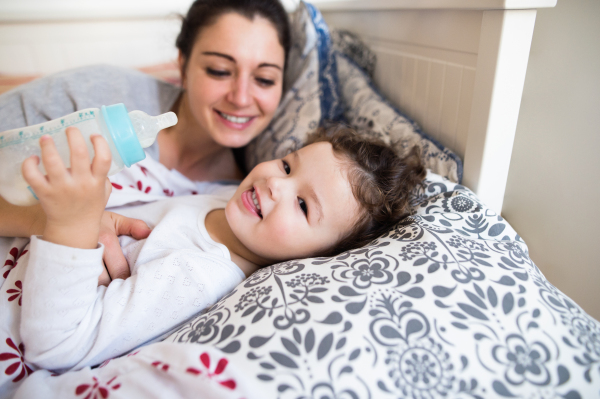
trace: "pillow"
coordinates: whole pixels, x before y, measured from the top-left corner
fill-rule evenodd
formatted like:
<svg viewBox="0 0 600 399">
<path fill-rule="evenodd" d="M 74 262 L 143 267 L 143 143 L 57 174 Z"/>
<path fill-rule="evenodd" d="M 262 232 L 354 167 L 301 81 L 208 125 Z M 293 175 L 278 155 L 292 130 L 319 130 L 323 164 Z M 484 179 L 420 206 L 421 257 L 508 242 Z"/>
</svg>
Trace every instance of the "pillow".
<svg viewBox="0 0 600 399">
<path fill-rule="evenodd" d="M 373 80 L 377 59 L 376 55 L 358 36 L 351 32 L 346 30 L 333 28 L 331 31 L 332 51 L 337 51 L 347 56 L 356 64 Z"/>
<path fill-rule="evenodd" d="M 434 397 L 471 398 L 494 397 L 558 397 L 569 398 L 596 397 L 600 388 L 600 324 L 548 282 L 529 257 L 526 245 L 504 219 L 483 205 L 471 191 L 440 176 L 429 173 L 425 186 L 414 196 L 418 200 L 417 213 L 368 246 L 332 257 L 295 260 L 260 269 L 208 310 L 177 330 L 165 341 L 192 344 L 220 350 L 223 358 L 246 378 L 247 387 L 262 398 L 332 397 L 366 398 L 391 397 L 430 398 Z"/>
<path fill-rule="evenodd" d="M 266 129 L 245 148 L 245 167 L 250 170 L 259 163 L 281 157 L 302 147 L 308 134 L 316 129 L 326 120 L 342 121 L 342 107 L 338 87 L 336 62 L 330 49 L 331 41 L 328 28 L 319 11 L 309 3 L 301 2 L 296 10 L 291 16 L 292 47 L 288 56 L 288 64 L 285 76 L 284 95 L 272 121 Z"/>
<path fill-rule="evenodd" d="M 376 137 L 393 146 L 400 155 L 404 154 L 415 145 L 421 147 L 421 154 L 426 167 L 436 173 L 454 182 L 461 182 L 463 170 L 462 162 L 458 156 L 422 131 L 417 124 L 399 111 L 380 94 L 373 84 L 367 73 L 353 60 L 347 55 L 339 51 L 334 51 L 335 55 L 341 95 L 345 106 L 344 116 L 348 123 L 358 131 L 370 136 Z M 365 58 L 363 50 L 357 54 L 360 56 L 359 61 Z M 366 56 L 368 66 L 369 56 Z M 354 38 L 354 43 L 358 39 Z"/>
</svg>

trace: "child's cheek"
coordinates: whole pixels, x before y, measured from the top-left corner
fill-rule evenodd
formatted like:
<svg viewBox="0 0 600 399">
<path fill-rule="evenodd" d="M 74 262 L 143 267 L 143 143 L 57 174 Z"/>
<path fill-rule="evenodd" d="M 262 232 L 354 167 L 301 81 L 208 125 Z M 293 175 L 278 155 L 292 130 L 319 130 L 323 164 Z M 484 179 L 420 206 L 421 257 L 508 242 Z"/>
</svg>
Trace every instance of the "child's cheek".
<svg viewBox="0 0 600 399">
<path fill-rule="evenodd" d="M 283 245 L 289 244 L 292 239 L 294 235 L 294 229 L 292 225 L 288 223 L 279 223 L 273 228 L 271 232 L 272 234 L 273 242 L 277 242 Z"/>
</svg>

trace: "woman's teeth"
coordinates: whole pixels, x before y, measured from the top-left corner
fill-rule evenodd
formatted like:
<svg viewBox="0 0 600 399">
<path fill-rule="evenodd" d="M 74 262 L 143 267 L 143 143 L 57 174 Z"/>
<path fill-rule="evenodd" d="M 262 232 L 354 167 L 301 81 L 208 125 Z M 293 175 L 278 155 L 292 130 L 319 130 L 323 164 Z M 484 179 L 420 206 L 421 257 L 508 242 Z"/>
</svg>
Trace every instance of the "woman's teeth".
<svg viewBox="0 0 600 399">
<path fill-rule="evenodd" d="M 254 189 L 252 192 L 252 199 L 257 209 L 260 216 L 262 216 L 261 209 L 258 201 L 256 197 L 256 193 Z"/>
<path fill-rule="evenodd" d="M 253 118 L 249 117 L 238 117 L 226 114 L 219 111 L 217 111 L 221 117 L 222 116 L 225 119 L 233 123 L 236 123 L 241 124 L 246 123 L 251 119 Z"/>
</svg>

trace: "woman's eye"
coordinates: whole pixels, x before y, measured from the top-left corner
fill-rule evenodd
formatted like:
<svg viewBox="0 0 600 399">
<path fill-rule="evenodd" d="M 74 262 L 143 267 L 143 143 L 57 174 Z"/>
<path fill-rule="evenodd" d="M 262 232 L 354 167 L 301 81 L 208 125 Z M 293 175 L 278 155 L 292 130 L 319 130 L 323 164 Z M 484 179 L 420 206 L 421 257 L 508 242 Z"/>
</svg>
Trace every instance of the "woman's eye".
<svg viewBox="0 0 600 399">
<path fill-rule="evenodd" d="M 283 161 L 282 160 L 284 171 L 287 172 L 285 173 L 289 175 L 291 171 L 291 169 L 287 162 Z"/>
<path fill-rule="evenodd" d="M 300 198 L 298 198 L 300 208 L 301 208 L 305 215 L 309 214 L 308 213 L 307 206 L 304 200 Z"/>
<path fill-rule="evenodd" d="M 273 80 L 262 78 L 256 78 L 256 80 L 261 86 L 270 87 L 268 86 L 273 86 L 275 83 L 275 81 Z"/>
<path fill-rule="evenodd" d="M 230 75 L 229 71 L 224 70 L 220 70 L 209 68 L 206 69 L 207 74 L 217 77 L 223 77 L 228 76 Z"/>
</svg>

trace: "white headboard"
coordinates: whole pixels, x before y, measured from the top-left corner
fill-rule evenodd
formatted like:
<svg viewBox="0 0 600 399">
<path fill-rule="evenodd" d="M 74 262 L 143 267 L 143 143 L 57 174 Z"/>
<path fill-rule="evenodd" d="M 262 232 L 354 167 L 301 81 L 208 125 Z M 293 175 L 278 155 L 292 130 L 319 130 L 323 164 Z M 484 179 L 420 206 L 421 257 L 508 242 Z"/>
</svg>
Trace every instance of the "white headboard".
<svg viewBox="0 0 600 399">
<path fill-rule="evenodd" d="M 500 214 L 505 189 L 537 8 L 556 6 L 555 0 L 317 0 L 316 4 L 330 26 L 351 31 L 365 39 L 376 53 L 378 58 L 375 80 L 382 92 L 403 111 L 418 122 L 425 131 L 460 155 L 464 161 L 464 184 L 476 192 L 483 202 Z"/>
</svg>

